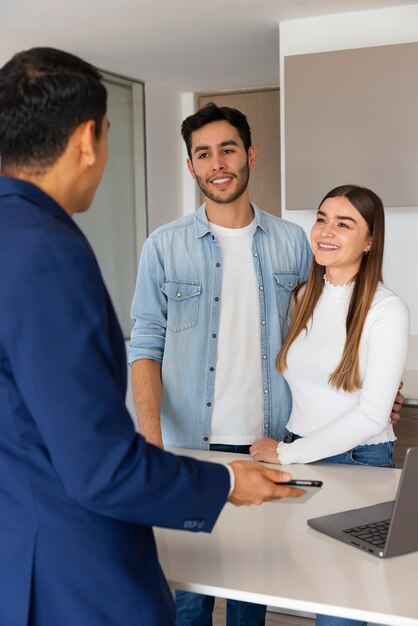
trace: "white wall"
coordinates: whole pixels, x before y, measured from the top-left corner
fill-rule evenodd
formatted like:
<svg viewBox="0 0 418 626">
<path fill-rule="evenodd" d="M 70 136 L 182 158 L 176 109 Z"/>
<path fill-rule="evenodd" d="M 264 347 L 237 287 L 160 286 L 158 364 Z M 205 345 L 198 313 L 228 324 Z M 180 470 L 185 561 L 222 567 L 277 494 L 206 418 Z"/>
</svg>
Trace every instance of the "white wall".
<svg viewBox="0 0 418 626">
<path fill-rule="evenodd" d="M 188 158 L 186 147 L 182 139 L 182 164 L 183 180 L 182 178 L 183 186 L 183 216 L 195 210 L 198 202 L 198 197 L 197 186 L 188 169 L 186 164 L 187 156 Z M 183 94 L 182 103 L 182 120 L 195 112 L 195 93 L 188 92 Z"/>
<path fill-rule="evenodd" d="M 194 94 L 189 92 L 180 92 L 159 84 L 145 83 L 146 154 L 148 209 L 148 228 L 149 234 L 161 225 L 194 211 L 196 207 L 197 198 L 196 185 L 189 172 L 186 165 L 187 153 L 180 131 L 182 121 L 195 111 Z"/>
<path fill-rule="evenodd" d="M 2 67 L 12 56 L 14 54 L 21 50 L 25 49 L 27 46 L 25 42 L 20 45 L 18 41 L 11 42 L 9 41 L 0 41 L 0 67 Z"/>
<path fill-rule="evenodd" d="M 148 226 L 150 234 L 157 227 L 178 217 L 183 214 L 183 157 L 180 127 L 182 119 L 183 103 L 182 92 L 174 90 L 158 84 L 146 83 L 145 88 L 146 149 L 147 179 L 148 209 Z"/>
<path fill-rule="evenodd" d="M 150 233 L 159 226 L 194 211 L 196 207 L 197 198 L 196 185 L 189 172 L 186 165 L 187 153 L 180 131 L 182 120 L 194 112 L 194 94 L 189 92 L 180 92 L 161 85 L 145 83 L 146 150 L 148 201 L 148 225 Z"/>
<path fill-rule="evenodd" d="M 161 85 L 146 83 L 145 88 L 146 110 L 146 135 L 149 232 L 151 233 L 156 227 L 192 212 L 196 209 L 198 199 L 196 185 L 189 172 L 186 164 L 187 152 L 180 130 L 182 121 L 188 116 L 195 112 L 195 94 L 190 92 L 181 92 L 173 90 Z"/>
<path fill-rule="evenodd" d="M 282 22 L 280 26 L 280 64 L 281 76 L 284 77 L 284 56 L 311 53 L 418 41 L 418 4 L 394 8 L 326 16 Z M 415 269 L 418 265 L 418 207 L 408 208 L 388 208 L 386 210 L 386 222 L 387 226 L 384 273 L 385 284 L 400 295 L 409 306 L 411 315 L 411 335 L 418 335 L 418 286 L 414 278 Z M 285 177 L 283 168 L 282 173 L 282 216 L 301 225 L 308 231 L 313 223 L 313 211 L 287 211 L 285 207 Z M 418 362 L 418 338 L 412 337 L 411 346 L 417 346 L 417 354 L 412 350 L 406 367 L 417 368 Z M 285 81 L 281 82 L 281 128 L 284 129 L 284 101 Z M 282 163 L 285 168 L 284 154 L 285 136 L 283 129 L 282 136 Z"/>
</svg>

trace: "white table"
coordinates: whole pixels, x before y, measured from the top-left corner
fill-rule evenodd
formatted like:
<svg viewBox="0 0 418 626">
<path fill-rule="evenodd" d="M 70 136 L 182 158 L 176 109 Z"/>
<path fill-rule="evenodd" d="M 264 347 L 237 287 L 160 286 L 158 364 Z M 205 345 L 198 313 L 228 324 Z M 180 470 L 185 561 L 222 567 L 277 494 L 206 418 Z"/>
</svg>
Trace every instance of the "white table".
<svg viewBox="0 0 418 626">
<path fill-rule="evenodd" d="M 282 466 L 296 478 L 312 478 L 324 481 L 322 489 L 304 504 L 271 502 L 258 507 L 235 507 L 228 503 L 222 512 L 212 534 L 156 529 L 156 533 L 160 562 L 171 587 L 226 598 L 239 599 L 309 613 L 321 613 L 362 620 L 389 626 L 418 626 L 418 552 L 398 557 L 382 560 L 322 534 L 308 527 L 306 522 L 308 518 L 394 499 L 401 470 L 329 464 Z M 176 449 L 172 452 L 211 461 L 230 461 L 244 456 L 214 452 Z"/>
</svg>

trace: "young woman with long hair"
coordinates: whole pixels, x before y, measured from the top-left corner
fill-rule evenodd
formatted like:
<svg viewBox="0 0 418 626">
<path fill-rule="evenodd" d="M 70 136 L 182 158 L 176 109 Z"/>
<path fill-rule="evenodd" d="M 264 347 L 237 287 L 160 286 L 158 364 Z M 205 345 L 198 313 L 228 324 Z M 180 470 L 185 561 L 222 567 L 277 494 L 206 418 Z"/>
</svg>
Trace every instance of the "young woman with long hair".
<svg viewBox="0 0 418 626">
<path fill-rule="evenodd" d="M 389 418 L 405 365 L 409 339 L 409 313 L 404 301 L 382 284 L 382 271 L 384 240 L 384 211 L 382 201 L 373 191 L 354 185 L 344 185 L 331 190 L 321 201 L 311 233 L 311 241 L 314 257 L 308 280 L 295 295 L 288 336 L 277 358 L 277 366 L 291 387 L 293 406 L 284 441 L 279 442 L 266 438 L 256 441 L 250 451 L 256 460 L 284 464 L 323 461 L 393 466 L 393 448 L 395 437 Z"/>
</svg>

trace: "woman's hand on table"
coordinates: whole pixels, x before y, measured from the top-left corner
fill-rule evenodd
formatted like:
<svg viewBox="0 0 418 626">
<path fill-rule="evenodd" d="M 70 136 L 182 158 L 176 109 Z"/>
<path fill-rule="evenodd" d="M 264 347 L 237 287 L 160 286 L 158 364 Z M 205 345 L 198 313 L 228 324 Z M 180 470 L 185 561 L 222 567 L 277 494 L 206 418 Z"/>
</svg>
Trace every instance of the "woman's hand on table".
<svg viewBox="0 0 418 626">
<path fill-rule="evenodd" d="M 261 438 L 253 443 L 250 448 L 250 453 L 253 458 L 257 461 L 262 461 L 276 464 L 280 464 L 279 457 L 277 451 L 278 441 L 270 438 Z"/>
</svg>

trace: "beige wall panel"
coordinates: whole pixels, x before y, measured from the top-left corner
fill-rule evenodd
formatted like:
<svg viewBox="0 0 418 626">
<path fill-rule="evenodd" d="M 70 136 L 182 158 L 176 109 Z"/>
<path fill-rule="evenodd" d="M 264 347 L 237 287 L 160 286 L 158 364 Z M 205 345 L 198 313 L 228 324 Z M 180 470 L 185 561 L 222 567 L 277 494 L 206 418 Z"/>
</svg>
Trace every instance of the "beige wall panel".
<svg viewBox="0 0 418 626">
<path fill-rule="evenodd" d="M 330 189 L 343 183 L 355 183 L 372 188 L 381 196 L 386 207 L 418 206 L 418 43 L 413 43 L 290 56 L 285 57 L 284 83 L 285 87 L 285 193 L 287 210 L 317 208 L 319 202 Z"/>
<path fill-rule="evenodd" d="M 258 152 L 256 168 L 251 172 L 250 183 L 250 197 L 259 207 L 280 217 L 280 132 L 279 89 L 266 89 L 256 91 L 236 92 L 217 94 L 205 94 L 198 97 L 198 108 L 211 101 L 215 102 L 219 106 L 228 106 L 239 109 L 247 116 L 252 132 L 252 141 Z"/>
</svg>

